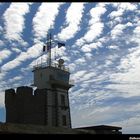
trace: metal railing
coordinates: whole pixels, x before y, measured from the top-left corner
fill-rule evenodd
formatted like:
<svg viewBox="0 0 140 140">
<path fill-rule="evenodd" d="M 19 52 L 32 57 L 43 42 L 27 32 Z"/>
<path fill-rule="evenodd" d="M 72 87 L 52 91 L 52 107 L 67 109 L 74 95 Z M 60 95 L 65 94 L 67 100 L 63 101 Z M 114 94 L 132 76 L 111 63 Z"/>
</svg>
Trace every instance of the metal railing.
<svg viewBox="0 0 140 140">
<path fill-rule="evenodd" d="M 69 68 L 63 65 L 62 64 L 60 68 L 59 64 L 55 63 L 51 63 L 51 67 L 57 68 L 65 71 L 69 72 Z M 48 67 L 49 65 L 45 62 L 46 63 L 36 64 L 37 65 L 33 66 L 33 70 L 37 70 L 36 69 Z"/>
</svg>

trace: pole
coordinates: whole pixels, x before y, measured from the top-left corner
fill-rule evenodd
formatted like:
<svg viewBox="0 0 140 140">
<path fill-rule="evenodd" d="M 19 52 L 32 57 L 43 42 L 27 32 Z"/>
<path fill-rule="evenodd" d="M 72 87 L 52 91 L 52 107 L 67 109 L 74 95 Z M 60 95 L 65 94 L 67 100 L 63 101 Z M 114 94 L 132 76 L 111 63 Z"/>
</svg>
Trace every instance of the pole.
<svg viewBox="0 0 140 140">
<path fill-rule="evenodd" d="M 51 66 L 51 41 L 52 37 L 51 36 L 51 32 L 48 37 L 47 45 L 48 43 L 47 47 L 49 47 L 48 50 L 48 54 L 49 52 L 48 57 L 48 65 Z"/>
</svg>

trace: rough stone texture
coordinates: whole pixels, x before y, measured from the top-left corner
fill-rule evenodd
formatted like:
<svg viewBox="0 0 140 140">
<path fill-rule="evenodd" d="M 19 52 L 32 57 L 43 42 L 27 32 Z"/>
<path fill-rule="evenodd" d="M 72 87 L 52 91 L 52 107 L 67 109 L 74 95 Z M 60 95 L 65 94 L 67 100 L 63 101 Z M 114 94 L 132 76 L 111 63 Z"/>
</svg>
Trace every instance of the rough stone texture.
<svg viewBox="0 0 140 140">
<path fill-rule="evenodd" d="M 36 89 L 34 92 L 33 89 L 31 87 L 23 86 L 22 87 L 18 87 L 16 91 L 13 89 L 9 89 L 5 91 L 5 97 L 6 117 L 6 122 L 8 123 L 12 123 L 31 124 L 43 125 L 54 126 L 66 127 L 70 128 L 71 126 L 70 115 L 68 99 L 68 95 L 67 90 L 62 90 L 55 88 L 54 90 L 42 89 Z M 65 104 L 63 107 L 61 103 L 61 98 L 60 98 L 62 94 L 65 96 Z M 66 117 L 66 123 L 68 123 L 64 126 L 63 124 L 62 115 L 65 115 Z"/>
</svg>

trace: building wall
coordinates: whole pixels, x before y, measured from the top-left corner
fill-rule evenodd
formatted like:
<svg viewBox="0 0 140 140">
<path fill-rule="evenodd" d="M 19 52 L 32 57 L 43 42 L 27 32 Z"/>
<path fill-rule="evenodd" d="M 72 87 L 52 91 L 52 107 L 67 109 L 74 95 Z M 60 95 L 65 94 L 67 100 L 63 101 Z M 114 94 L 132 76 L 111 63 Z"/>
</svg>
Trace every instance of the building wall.
<svg viewBox="0 0 140 140">
<path fill-rule="evenodd" d="M 68 95 L 67 90 L 53 89 L 54 90 L 46 89 L 36 89 L 34 92 L 33 89 L 31 87 L 27 87 L 21 86 L 23 87 L 18 87 L 16 91 L 13 89 L 9 89 L 5 91 L 5 97 L 6 117 L 6 122 L 15 123 L 32 124 L 36 124 L 52 126 L 61 127 L 71 127 L 69 108 L 68 100 Z M 65 106 L 68 107 L 64 109 L 64 105 L 63 107 L 61 101 L 61 96 L 63 93 L 65 100 Z M 64 114 L 66 117 L 66 123 L 64 126 L 63 122 L 62 117 Z"/>
<path fill-rule="evenodd" d="M 69 108 L 69 102 L 67 90 L 64 90 L 57 88 L 58 96 L 58 106 L 59 106 L 58 110 L 60 115 L 59 115 L 58 119 L 60 123 L 59 125 L 61 126 L 65 126 L 63 124 L 63 116 L 66 116 L 66 126 L 67 126 L 71 127 L 71 123 L 69 122 L 71 122 L 70 117 L 70 108 L 69 110 L 70 106 Z M 61 98 L 61 96 L 64 96 L 64 103 L 62 103 Z"/>
<path fill-rule="evenodd" d="M 38 90 L 35 91 L 35 95 L 33 95 L 33 89 L 30 87 L 18 87 L 15 93 L 14 89 L 6 90 L 5 93 L 5 97 L 6 115 L 6 122 L 22 123 L 26 123 L 26 124 L 30 123 L 37 124 L 44 124 L 44 113 L 45 101 L 44 103 L 45 98 L 44 98 L 47 91 L 44 91 L 42 94 L 42 90 L 38 91 Z"/>
<path fill-rule="evenodd" d="M 52 67 L 47 67 L 43 68 L 40 68 L 33 71 L 34 73 L 34 84 L 37 88 L 42 89 L 47 88 L 51 88 L 50 81 L 51 80 L 53 79 L 56 80 L 62 81 L 68 84 L 69 82 L 69 77 L 70 73 L 66 71 L 64 71 L 60 69 Z"/>
</svg>

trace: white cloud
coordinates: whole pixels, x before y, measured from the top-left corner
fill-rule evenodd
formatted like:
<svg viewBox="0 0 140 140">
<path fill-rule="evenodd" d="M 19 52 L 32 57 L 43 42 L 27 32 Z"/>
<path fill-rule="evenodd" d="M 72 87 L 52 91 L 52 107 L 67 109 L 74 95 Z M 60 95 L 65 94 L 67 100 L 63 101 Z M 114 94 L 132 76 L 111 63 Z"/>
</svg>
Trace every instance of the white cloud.
<svg viewBox="0 0 140 140">
<path fill-rule="evenodd" d="M 80 83 L 80 90 L 72 92 L 71 100 L 74 102 L 72 107 L 76 106 L 76 109 L 73 109 L 72 114 L 72 118 L 73 126 L 76 126 L 99 125 L 107 122 L 109 126 L 111 123 L 108 122 L 114 122 L 114 125 L 123 126 L 123 132 L 131 131 L 135 129 L 133 127 L 140 128 L 135 125 L 138 121 L 138 125 L 139 123 L 138 119 L 133 116 L 129 116 L 128 114 L 130 111 L 139 112 L 138 106 L 136 107 L 131 108 L 132 103 L 130 106 L 126 106 L 120 103 L 120 106 L 117 105 L 116 107 L 113 106 L 109 107 L 108 104 L 105 108 L 103 107 L 96 107 L 100 105 L 98 102 L 99 100 L 103 105 L 105 100 L 110 98 L 120 96 L 120 97 L 131 98 L 135 96 L 139 96 L 140 87 L 139 86 L 140 82 L 139 81 L 140 73 L 139 75 L 140 67 L 140 50 L 139 43 L 140 45 L 139 35 L 140 35 L 138 26 L 134 29 L 133 36 L 127 40 L 132 40 L 136 42 L 138 46 L 132 49 L 128 49 L 129 53 L 125 56 L 124 54 L 122 57 L 119 66 L 116 66 L 116 70 L 114 71 L 113 72 L 109 66 L 111 64 L 116 64 L 112 61 L 115 61 L 118 57 L 119 59 L 119 54 L 111 54 L 107 56 L 105 62 L 105 66 L 110 70 L 103 69 L 102 65 L 98 65 L 95 69 L 97 71 L 99 66 L 101 66 L 101 69 L 99 69 L 99 72 L 103 71 L 101 75 L 97 76 L 93 74 L 94 78 L 91 77 L 88 69 L 88 74 L 89 78 L 86 79 L 86 72 L 82 75 L 81 76 L 76 78 L 77 83 Z M 97 104 L 91 104 L 91 109 L 89 103 L 92 98 L 94 98 L 97 102 Z M 118 46 L 113 44 L 112 46 L 108 46 L 110 50 L 111 49 L 117 49 L 120 47 Z M 105 81 L 110 82 L 114 82 L 115 84 L 108 83 L 105 85 L 101 83 Z M 117 123 L 118 118 L 120 123 L 122 119 L 123 120 L 128 120 L 123 123 L 125 124 Z M 124 27 L 132 26 L 132 24 L 128 22 Z M 102 88 L 101 92 L 98 89 L 94 91 L 94 88 Z M 100 93 L 103 93 L 98 97 L 94 97 L 94 95 L 100 95 Z M 86 102 L 86 97 L 89 95 L 89 100 L 88 98 Z M 117 26 L 119 27 L 117 28 L 121 30 L 121 26 Z M 91 91 L 95 94 L 89 94 Z M 84 51 L 87 52 L 85 53 L 90 52 L 90 48 L 89 51 Z M 81 118 L 80 120 L 76 119 L 80 117 Z M 127 122 L 130 125 L 126 125 Z M 77 111 L 76 113 L 77 109 L 78 107 L 78 113 Z M 99 116 L 100 117 L 95 117 L 95 116 Z M 93 87 L 93 91 L 92 91 L 92 87 Z M 114 99 L 114 103 L 115 105 L 115 101 Z M 130 117 L 130 119 L 126 118 Z M 113 68 L 115 68 L 114 65 Z M 133 112 L 130 113 L 133 114 Z M 76 76 L 75 74 L 74 77 Z M 85 90 L 88 89 L 90 90 Z M 100 100 L 103 99 L 102 101 Z M 127 108 L 128 110 L 125 109 Z M 90 123 L 93 122 L 92 124 Z"/>
<path fill-rule="evenodd" d="M 3 60 L 6 59 L 12 54 L 11 51 L 7 50 L 9 49 L 5 49 L 1 51 L 0 50 L 0 54 L 1 60 L 0 58 L 0 62 L 1 64 Z"/>
<path fill-rule="evenodd" d="M 109 15 L 112 19 L 118 17 L 118 16 L 122 16 L 125 11 L 132 11 L 137 9 L 137 5 L 133 3 L 113 3 L 112 6 L 116 8 L 117 8 L 117 10 L 110 13 L 110 15 Z"/>
<path fill-rule="evenodd" d="M 75 60 L 75 64 L 79 65 L 79 64 L 83 65 L 82 64 L 84 65 L 86 62 L 87 61 L 83 58 L 78 58 L 80 59 Z"/>
<path fill-rule="evenodd" d="M 80 79 L 80 81 L 86 82 L 85 81 L 87 80 L 95 78 L 93 77 L 96 76 L 96 73 L 91 71 L 91 73 L 89 70 L 89 72 L 83 75 Z"/>
<path fill-rule="evenodd" d="M 128 27 L 132 27 L 134 25 L 130 22 L 127 22 L 126 25 Z"/>
<path fill-rule="evenodd" d="M 119 48 L 119 46 L 113 45 L 107 47 L 110 49 L 114 49 L 118 50 Z"/>
<path fill-rule="evenodd" d="M 87 60 L 91 60 L 93 55 L 90 53 L 85 53 L 85 56 Z"/>
<path fill-rule="evenodd" d="M 90 14 L 91 18 L 89 21 L 89 25 L 88 30 L 84 36 L 76 41 L 76 45 L 78 46 L 82 46 L 83 44 L 87 42 L 89 43 L 93 41 L 95 39 L 100 36 L 103 30 L 104 25 L 101 21 L 101 17 L 106 11 L 105 5 L 98 5 L 97 3 L 96 7 L 95 7 L 90 10 Z"/>
<path fill-rule="evenodd" d="M 127 41 L 128 43 L 131 42 L 131 41 L 136 43 L 136 45 L 137 43 L 139 47 L 140 43 L 140 37 L 139 26 L 140 24 L 138 22 L 135 24 L 133 24 L 134 29 L 133 30 L 133 35 L 130 36 L 132 37 L 128 40 Z M 133 47 L 133 49 L 134 49 L 134 48 Z"/>
<path fill-rule="evenodd" d="M 93 23 L 95 24 L 91 26 L 89 31 L 85 34 L 84 39 L 88 42 L 92 42 L 96 37 L 100 36 L 100 35 L 102 32 L 104 26 L 103 23 L 97 22 L 98 23 Z M 95 29 L 95 27 L 96 27 L 96 28 Z M 94 32 L 94 33 L 93 34 L 93 32 Z"/>
<path fill-rule="evenodd" d="M 130 39 L 130 41 L 132 41 L 138 44 L 139 47 L 140 43 L 140 33 L 139 29 L 140 31 L 139 24 L 134 28 L 133 33 L 133 35 Z"/>
<path fill-rule="evenodd" d="M 109 124 L 110 125 L 117 125 L 122 127 L 122 133 L 125 134 L 139 134 L 140 126 L 139 127 L 140 123 L 139 117 L 140 117 L 139 115 L 135 115 L 135 116 L 129 118 L 121 121 L 117 121 Z"/>
<path fill-rule="evenodd" d="M 106 60 L 105 63 L 106 67 L 107 67 L 112 64 L 114 63 L 110 60 Z"/>
<path fill-rule="evenodd" d="M 0 28 L 0 34 L 2 34 L 3 29 L 1 25 Z"/>
<path fill-rule="evenodd" d="M 7 73 L 5 72 L 1 72 L 0 75 L 0 80 L 3 80 L 5 77 Z"/>
<path fill-rule="evenodd" d="M 15 77 L 8 80 L 8 82 L 11 82 L 12 83 L 18 80 L 20 80 L 24 77 L 22 76 L 15 76 Z"/>
<path fill-rule="evenodd" d="M 63 41 L 65 41 L 73 37 L 80 29 L 80 23 L 81 21 L 84 8 L 84 3 L 72 3 L 68 9 L 67 11 L 66 18 L 66 23 L 64 24 L 68 25 L 61 30 L 61 33 L 58 34 L 58 38 Z"/>
<path fill-rule="evenodd" d="M 94 49 L 98 49 L 96 48 L 102 47 L 102 43 L 100 42 L 96 42 L 94 43 L 86 44 L 81 47 L 81 50 L 84 52 L 88 53 L 92 51 Z"/>
<path fill-rule="evenodd" d="M 91 52 L 93 50 L 89 47 L 91 45 L 85 44 L 84 46 L 81 47 L 81 49 L 83 52 L 87 52 L 88 53 Z M 94 46 L 94 48 L 96 48 L 96 46 Z M 92 46 L 93 47 L 93 46 Z"/>
<path fill-rule="evenodd" d="M 133 11 L 137 9 L 137 5 L 136 4 L 128 3 L 112 3 L 114 4 L 110 4 L 114 7 L 118 9 L 114 11 L 113 11 L 108 15 L 110 18 L 111 19 L 108 24 L 111 26 L 109 27 L 112 27 L 116 25 L 117 24 L 121 23 L 123 20 L 122 15 L 123 17 L 123 14 L 127 11 Z M 129 16 L 128 14 L 127 19 Z"/>
<path fill-rule="evenodd" d="M 103 105 L 101 106 L 96 102 L 90 106 L 86 108 L 81 108 L 77 113 L 77 108 L 76 110 L 72 110 L 72 121 L 73 127 L 84 126 L 102 125 L 110 125 L 122 127 L 122 132 L 125 133 L 138 133 L 138 131 L 137 129 L 140 123 L 139 118 L 140 117 L 139 113 L 140 109 L 139 108 L 140 104 L 139 103 L 135 105 L 129 104 L 115 104 L 116 101 L 114 100 L 113 106 L 111 103 L 110 106 Z M 77 118 L 81 117 L 80 118 L 80 119 Z M 135 109 L 136 106 L 136 111 Z M 93 100 L 92 102 L 94 102 Z M 136 130 L 135 128 L 136 126 Z"/>
<path fill-rule="evenodd" d="M 5 38 L 8 40 L 14 40 L 22 42 L 24 42 L 22 38 L 22 34 L 24 27 L 25 29 L 24 20 L 25 20 L 24 17 L 29 11 L 29 4 L 27 3 L 13 3 L 11 4 L 10 5 L 10 6 L 5 12 L 3 16 L 5 23 L 4 21 L 5 27 Z"/>
<path fill-rule="evenodd" d="M 114 96 L 115 97 L 119 96 L 129 98 L 136 96 L 139 96 L 139 90 L 140 92 L 139 83 L 139 76 L 140 78 L 139 71 L 140 71 L 139 66 L 140 62 L 139 53 L 140 55 L 139 47 L 131 49 L 129 49 L 130 54 L 124 56 L 119 67 L 116 67 L 117 70 L 121 70 L 118 73 L 107 71 L 106 76 L 108 79 L 110 76 L 110 82 L 114 82 L 119 84 L 106 84 L 108 85 L 104 87 L 109 90 L 111 92 L 104 90 L 103 93 L 109 93 L 108 95 L 103 94 L 102 97 L 104 100 Z M 125 117 L 120 119 L 122 119 L 122 120 L 127 118 L 128 117 L 127 113 L 123 115 L 122 110 L 124 106 L 125 110 L 127 107 L 126 107 L 121 104 L 119 104 L 123 106 L 119 107 L 115 108 L 111 107 L 110 109 L 106 110 L 106 112 L 104 115 L 104 111 L 100 113 L 100 108 L 98 108 L 98 112 L 93 112 L 93 115 L 88 116 L 92 111 L 88 108 L 88 103 L 87 102 L 82 105 L 78 104 L 77 108 L 82 108 L 77 112 L 79 113 L 73 112 L 72 117 L 73 126 L 79 126 L 84 125 L 82 126 L 93 125 L 98 125 L 103 122 L 108 122 L 113 118 L 120 118 L 120 114 L 121 114 Z M 83 103 L 82 101 L 82 97 L 86 98 L 90 92 L 90 90 L 88 91 L 84 88 L 93 87 L 88 84 L 85 83 L 91 83 L 96 82 L 97 85 L 98 83 L 98 77 L 101 84 L 104 81 L 105 77 L 105 73 L 102 73 L 102 75 L 100 79 L 98 75 L 95 79 L 90 77 L 90 71 L 89 74 L 89 79 L 84 79 L 85 78 L 87 73 L 85 73 L 76 79 L 78 83 L 82 81 L 80 84 L 82 87 L 77 93 L 77 91 L 72 93 L 72 95 L 75 94 L 76 101 L 73 102 L 77 102 L 77 100 L 79 100 Z M 139 119 L 133 119 L 133 117 L 132 117 L 128 120 L 129 126 L 127 127 L 124 123 L 123 128 L 123 132 L 132 131 L 134 130 L 135 126 L 138 128 L 135 124 L 140 121 L 137 120 Z M 117 59 L 118 57 L 117 53 L 116 55 L 108 55 L 107 60 L 113 61 Z M 126 110 L 129 112 L 131 110 L 132 111 L 139 111 L 138 107 L 134 106 L 136 107 L 132 108 L 128 107 L 130 110 Z M 134 31 L 135 35 L 139 37 L 139 31 L 135 30 Z M 95 109 L 96 111 L 97 106 L 92 105 L 92 109 L 94 110 Z M 122 126 L 121 122 L 119 125 L 114 121 L 113 120 L 114 124 L 115 125 Z M 100 91 L 98 89 L 96 94 L 100 95 Z M 95 120 L 95 124 L 94 121 L 91 125 L 92 120 Z M 122 108 L 118 111 L 117 108 Z M 76 119 L 80 117 L 81 118 L 80 120 Z M 97 98 L 96 98 L 95 100 L 101 100 Z M 102 116 L 100 117 L 95 117 L 93 116 Z M 96 85 L 93 86 L 96 89 Z M 97 87 L 101 88 L 101 85 Z M 83 107 L 87 107 L 85 110 Z M 111 112 L 111 110 L 114 110 L 114 112 Z M 80 93 L 80 99 L 79 97 L 78 99 L 79 95 Z M 134 125 L 129 125 L 132 123 Z M 98 67 L 95 67 L 96 71 L 97 70 L 96 68 Z M 83 81 L 80 79 L 84 78 L 83 79 Z M 92 96 L 89 97 L 92 98 Z M 139 130 L 135 131 L 138 132 L 138 131 Z M 73 101 L 73 96 L 72 99 Z M 102 103 L 104 102 L 103 100 Z M 137 110 L 134 109 L 136 108 Z M 75 110 L 74 108 L 73 111 Z"/>
<path fill-rule="evenodd" d="M 44 54 L 43 55 L 38 57 L 29 64 L 28 68 L 31 68 L 29 69 L 33 68 L 33 67 L 47 62 L 47 56 L 48 55 Z"/>
<path fill-rule="evenodd" d="M 60 49 L 59 47 L 58 53 L 59 51 L 59 56 L 63 56 L 67 53 L 65 53 L 66 49 L 66 47 L 61 47 Z"/>
<path fill-rule="evenodd" d="M 47 34 L 48 30 L 54 26 L 55 19 L 59 11 L 60 6 L 64 3 L 42 3 L 37 12 L 34 18 L 33 19 L 33 27 L 34 35 L 37 39 L 37 40 L 39 39 L 45 38 Z M 35 41 L 36 41 L 36 39 L 34 40 Z"/>
<path fill-rule="evenodd" d="M 93 25 L 92 24 L 100 21 L 101 19 L 100 18 L 106 11 L 105 5 L 103 5 L 97 4 L 96 7 L 92 8 L 90 11 L 91 20 L 89 21 L 89 25 Z"/>
<path fill-rule="evenodd" d="M 1 39 L 0 42 L 0 46 L 4 46 L 4 43 Z"/>
<path fill-rule="evenodd" d="M 77 79 L 77 82 L 79 78 L 83 76 L 86 72 L 86 70 L 83 70 L 79 71 L 71 75 L 71 77 L 73 77 L 76 82 Z"/>
<path fill-rule="evenodd" d="M 140 26 L 138 26 L 134 29 L 133 33 L 134 31 L 135 35 L 140 36 Z"/>
<path fill-rule="evenodd" d="M 21 63 L 18 61 L 9 61 L 9 62 L 5 64 L 1 67 L 2 71 L 8 71 L 20 65 Z"/>
<path fill-rule="evenodd" d="M 109 89 L 111 90 L 111 89 L 115 91 L 113 92 L 119 93 L 117 94 L 123 97 L 128 97 L 139 96 L 140 95 L 138 91 L 140 90 L 139 85 L 137 84 L 126 84 L 122 82 L 122 84 L 119 80 L 119 84 L 110 84 L 105 87 Z M 118 76 L 120 75 L 115 75 Z M 115 80 L 114 81 L 115 83 Z"/>
<path fill-rule="evenodd" d="M 11 50 L 17 53 L 21 53 L 21 50 L 15 47 L 12 47 Z"/>
<path fill-rule="evenodd" d="M 0 108 L 3 107 L 4 107 L 4 98 L 5 96 L 4 91 L 7 86 L 6 87 L 7 81 L 5 81 L 5 78 L 7 74 L 6 72 L 1 71 L 0 74 L 0 84 L 1 82 L 0 87 Z"/>
<path fill-rule="evenodd" d="M 29 48 L 28 48 L 27 52 L 21 52 L 19 56 L 17 56 L 17 58 L 8 62 L 9 63 L 4 64 L 1 69 L 4 71 L 8 71 L 15 68 L 20 65 L 22 64 L 22 62 L 26 61 L 28 59 L 35 58 L 39 56 L 42 51 L 42 49 L 43 43 L 39 42 L 41 43 L 36 44 Z"/>
<path fill-rule="evenodd" d="M 122 109 L 117 106 L 116 107 L 112 106 L 106 106 L 98 107 L 95 102 L 95 104 L 94 104 L 90 107 L 78 110 L 78 112 L 76 111 L 72 112 L 72 117 L 73 127 L 89 126 L 100 125 L 108 125 L 105 122 L 112 119 L 115 115 L 116 118 L 118 115 L 118 118 L 121 113 L 122 115 Z M 78 119 L 79 118 L 81 119 Z"/>
<path fill-rule="evenodd" d="M 120 65 L 118 66 L 117 67 L 118 72 L 111 75 L 110 76 L 110 80 L 113 82 L 118 83 L 111 85 L 111 84 L 106 87 L 112 89 L 113 89 L 118 92 L 123 92 L 122 96 L 128 97 L 131 96 L 139 96 L 139 90 L 140 90 L 139 86 L 140 82 L 139 83 L 140 72 L 139 74 L 140 68 L 140 47 L 138 47 L 134 49 L 130 49 L 130 53 L 123 57 L 120 62 Z"/>
<path fill-rule="evenodd" d="M 106 57 L 105 64 L 104 66 L 107 67 L 110 65 L 114 64 L 114 62 L 118 57 L 119 59 L 119 55 L 115 54 L 111 55 L 109 55 Z M 116 49 L 115 47 L 114 49 Z M 117 49 L 118 49 L 118 48 L 117 47 Z"/>
<path fill-rule="evenodd" d="M 116 25 L 122 22 L 123 20 L 123 18 L 118 16 L 117 17 L 112 20 L 112 19 L 107 23 L 110 28 L 112 28 Z"/>
<path fill-rule="evenodd" d="M 72 63 L 68 65 L 69 68 L 72 73 L 75 69 L 76 67 L 76 64 Z"/>
<path fill-rule="evenodd" d="M 129 53 L 121 59 L 120 65 L 117 67 L 120 72 L 116 73 L 117 74 L 111 75 L 117 80 L 118 78 L 118 82 L 120 80 L 123 82 L 132 83 L 136 84 L 135 83 L 139 82 L 139 78 L 138 78 L 140 75 L 139 73 L 140 69 L 140 49 L 139 44 L 140 46 L 140 41 L 139 36 L 140 38 L 139 26 L 135 27 L 135 28 L 133 32 L 133 34 L 130 39 L 131 40 L 132 40 L 137 43 L 137 47 L 133 48 L 131 48 L 129 49 Z"/>
<path fill-rule="evenodd" d="M 123 32 L 123 31 L 126 27 L 126 25 L 121 24 L 117 24 L 111 31 L 111 36 L 112 38 L 116 38 L 116 37 L 121 35 Z"/>
<path fill-rule="evenodd" d="M 0 108 L 1 108 L 5 106 L 4 103 L 4 99 L 5 95 L 3 91 L 0 91 Z"/>
<path fill-rule="evenodd" d="M 92 8 L 89 14 L 90 18 L 91 16 L 87 29 L 87 33 L 80 39 L 75 42 L 81 46 L 77 48 L 73 47 L 69 54 L 68 51 L 65 47 L 60 48 L 59 52 L 68 63 L 71 71 L 72 71 L 71 78 L 75 80 L 75 86 L 71 89 L 72 91 L 70 94 L 70 100 L 72 108 L 72 124 L 75 126 L 99 125 L 104 123 L 113 121 L 116 126 L 121 120 L 116 120 L 119 119 L 125 120 L 128 117 L 127 112 L 139 111 L 139 105 L 134 105 L 132 108 L 132 104 L 126 107 L 123 103 L 118 104 L 115 97 L 125 97 L 129 99 L 129 97 L 139 96 L 139 90 L 140 92 L 139 84 L 140 84 L 139 80 L 140 74 L 139 75 L 140 67 L 140 47 L 139 49 L 140 40 L 139 23 L 135 24 L 128 22 L 124 25 L 119 22 L 123 21 L 123 17 L 116 17 L 112 15 L 112 21 L 116 20 L 117 22 L 113 25 L 115 30 L 111 32 L 116 36 L 122 33 L 124 29 L 128 27 L 137 26 L 133 31 L 134 35 L 127 41 L 135 41 L 138 46 L 132 49 L 128 49 L 129 54 L 127 55 L 120 56 L 117 52 L 121 51 L 121 47 L 115 42 L 111 42 L 112 46 L 109 42 L 110 38 L 104 34 L 103 32 L 104 24 L 102 21 L 101 17 L 106 11 L 105 5 L 101 3 Z M 51 7 L 45 8 L 48 3 L 43 3 L 39 8 L 35 16 L 36 20 L 33 23 L 34 35 L 36 44 L 29 48 L 24 52 L 15 47 L 11 48 L 11 50 L 21 54 L 19 54 L 11 61 L 10 61 L 1 67 L 4 72 L 0 73 L 0 78 L 1 82 L 0 89 L 5 89 L 11 82 L 12 84 L 12 86 L 19 86 L 21 80 L 25 84 L 24 78 L 17 76 L 11 79 L 6 77 L 10 73 L 11 75 L 12 71 L 11 70 L 22 64 L 23 64 L 20 68 L 20 71 L 25 73 L 31 71 L 31 67 L 35 64 L 36 60 L 40 62 L 40 55 L 42 50 L 43 44 L 39 40 L 46 36 L 47 32 L 50 27 L 54 25 L 54 21 L 59 11 L 60 4 L 56 5 L 52 10 Z M 81 18 L 79 16 L 79 19 L 73 23 L 71 23 L 71 15 L 66 16 L 67 25 L 64 24 L 64 29 L 71 27 L 70 24 L 74 24 L 80 26 Z M 110 49 L 108 54 L 108 48 L 102 56 L 99 49 L 98 54 L 90 52 L 94 49 L 98 49 L 99 47 L 103 47 L 107 45 L 107 42 L 110 46 L 106 46 Z M 130 121 L 128 127 L 133 130 L 136 125 L 137 121 L 139 125 L 139 120 L 132 117 L 128 120 Z M 33 58 L 33 60 L 28 67 L 23 66 L 25 61 Z M 120 57 L 121 61 L 119 66 L 116 65 L 116 59 Z M 78 28 L 73 28 L 76 30 L 69 31 L 74 34 L 78 32 Z M 102 34 L 103 33 L 103 37 L 96 40 L 94 40 Z M 3 96 L 0 101 L 0 105 L 3 105 Z M 82 10 L 78 13 L 82 16 L 83 12 Z M 15 80 L 20 80 L 16 83 L 13 83 Z M 4 78 L 9 79 L 8 83 Z M 123 9 L 120 15 L 124 13 Z M 124 110 L 127 113 L 124 116 Z M 112 106 L 116 103 L 116 107 Z M 118 22 L 120 24 L 115 26 Z M 112 54 L 115 50 L 116 53 Z M 118 5 L 115 7 L 118 9 Z M 50 12 L 52 12 L 54 8 L 54 13 Z M 51 15 L 45 13 L 51 13 Z M 7 55 L 3 56 L 7 58 Z M 121 122 L 119 126 L 122 126 Z M 55 5 L 50 3 L 52 6 Z M 117 65 L 119 62 L 117 60 Z M 110 84 L 114 82 L 115 84 Z M 124 122 L 124 127 L 126 127 Z M 48 19 L 49 16 L 52 16 Z M 109 99 L 109 103 L 107 102 Z"/>
<path fill-rule="evenodd" d="M 124 29 L 129 29 L 129 27 L 135 26 L 130 22 L 125 23 L 127 24 L 119 24 L 121 23 L 118 24 L 112 29 L 110 34 L 111 34 L 112 39 L 115 39 L 120 36 L 124 33 Z M 126 34 L 125 36 L 127 36 Z"/>
<path fill-rule="evenodd" d="M 111 19 L 121 16 L 123 14 L 123 10 L 121 8 L 120 10 L 111 12 L 109 15 L 109 16 Z"/>
<path fill-rule="evenodd" d="M 135 103 L 137 104 L 129 104 L 129 107 L 124 109 L 126 110 L 124 111 L 133 112 L 139 112 L 140 110 L 140 103 Z"/>
<path fill-rule="evenodd" d="M 137 4 L 135 3 L 121 3 L 118 5 L 118 9 L 124 9 L 122 10 L 132 11 L 137 9 Z"/>
</svg>

